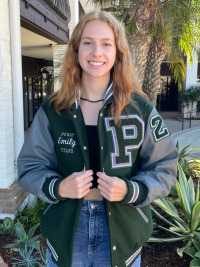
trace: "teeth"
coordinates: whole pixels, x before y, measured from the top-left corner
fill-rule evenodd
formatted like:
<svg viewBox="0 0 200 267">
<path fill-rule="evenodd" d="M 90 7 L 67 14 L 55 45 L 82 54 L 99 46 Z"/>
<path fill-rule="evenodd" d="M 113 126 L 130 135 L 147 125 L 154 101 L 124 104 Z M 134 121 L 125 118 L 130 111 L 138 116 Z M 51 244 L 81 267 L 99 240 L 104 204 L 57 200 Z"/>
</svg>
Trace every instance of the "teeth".
<svg viewBox="0 0 200 267">
<path fill-rule="evenodd" d="M 100 66 L 104 64 L 105 63 L 99 62 L 91 62 L 90 60 L 89 64 L 97 66 Z"/>
</svg>

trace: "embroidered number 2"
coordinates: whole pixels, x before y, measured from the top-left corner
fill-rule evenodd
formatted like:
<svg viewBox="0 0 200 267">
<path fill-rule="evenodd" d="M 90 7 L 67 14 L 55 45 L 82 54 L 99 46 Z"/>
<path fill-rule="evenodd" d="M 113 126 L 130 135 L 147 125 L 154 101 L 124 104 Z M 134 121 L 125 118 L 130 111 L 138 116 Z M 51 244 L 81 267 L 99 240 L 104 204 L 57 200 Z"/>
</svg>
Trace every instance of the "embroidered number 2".
<svg viewBox="0 0 200 267">
<path fill-rule="evenodd" d="M 135 115 L 130 115 L 128 116 L 121 116 L 121 123 L 120 127 L 116 126 L 114 123 L 113 117 L 105 118 L 105 122 L 106 128 L 107 131 L 111 132 L 114 146 L 114 153 L 111 153 L 111 156 L 112 168 L 116 168 L 127 167 L 132 166 L 132 154 L 133 150 L 139 148 L 144 138 L 144 123 L 139 116 Z"/>
<path fill-rule="evenodd" d="M 169 135 L 169 132 L 167 128 L 163 126 L 163 121 L 161 117 L 159 116 L 161 115 L 157 115 L 153 117 L 152 116 L 150 123 L 152 130 L 153 128 L 153 133 L 155 141 L 158 141 L 164 138 Z"/>
</svg>

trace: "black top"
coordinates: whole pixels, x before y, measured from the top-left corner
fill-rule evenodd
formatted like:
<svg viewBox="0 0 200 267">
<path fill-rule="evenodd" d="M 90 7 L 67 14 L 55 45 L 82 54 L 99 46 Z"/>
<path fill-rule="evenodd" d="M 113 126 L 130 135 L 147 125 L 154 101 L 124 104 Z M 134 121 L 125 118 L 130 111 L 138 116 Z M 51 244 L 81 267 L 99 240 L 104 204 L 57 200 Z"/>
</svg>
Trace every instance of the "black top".
<svg viewBox="0 0 200 267">
<path fill-rule="evenodd" d="M 91 188 L 97 188 L 98 184 L 97 182 L 98 176 L 97 178 L 96 174 L 99 170 L 99 143 L 98 139 L 97 126 L 93 125 L 86 125 L 87 134 L 88 138 L 89 151 L 90 159 L 90 169 L 94 171 L 93 178 L 94 178 L 92 182 L 93 182 L 93 184 Z"/>
</svg>

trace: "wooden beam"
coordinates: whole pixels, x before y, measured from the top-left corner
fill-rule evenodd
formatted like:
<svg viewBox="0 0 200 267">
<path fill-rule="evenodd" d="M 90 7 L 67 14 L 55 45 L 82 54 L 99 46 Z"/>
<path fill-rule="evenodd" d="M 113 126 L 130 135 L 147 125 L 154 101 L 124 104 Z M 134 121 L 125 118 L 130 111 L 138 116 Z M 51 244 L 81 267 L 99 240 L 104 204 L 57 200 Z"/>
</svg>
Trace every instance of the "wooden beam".
<svg viewBox="0 0 200 267">
<path fill-rule="evenodd" d="M 55 13 L 53 11 L 50 7 L 46 6 L 48 5 L 37 0 L 28 1 L 27 3 L 27 0 L 20 0 L 20 8 L 21 22 L 21 26 L 36 33 L 45 37 L 59 44 L 64 44 L 68 43 L 69 37 L 68 21 L 65 21 L 61 18 Z"/>
</svg>

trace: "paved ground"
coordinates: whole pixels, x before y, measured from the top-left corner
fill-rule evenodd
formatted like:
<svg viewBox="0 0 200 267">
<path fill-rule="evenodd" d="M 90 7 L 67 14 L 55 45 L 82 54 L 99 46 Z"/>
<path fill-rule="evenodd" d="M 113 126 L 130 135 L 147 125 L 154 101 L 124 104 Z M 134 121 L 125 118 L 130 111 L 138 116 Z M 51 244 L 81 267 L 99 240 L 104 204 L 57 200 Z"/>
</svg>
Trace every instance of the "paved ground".
<svg viewBox="0 0 200 267">
<path fill-rule="evenodd" d="M 200 120 L 192 120 L 190 125 L 190 121 L 185 121 L 183 125 L 182 121 L 180 119 L 180 114 L 177 112 L 166 112 L 160 112 L 161 117 L 162 116 L 165 123 L 171 133 L 175 142 L 175 144 L 178 140 L 180 149 L 190 144 L 190 148 L 200 148 Z M 194 153 L 198 158 L 200 158 L 200 150 Z"/>
</svg>

